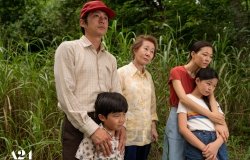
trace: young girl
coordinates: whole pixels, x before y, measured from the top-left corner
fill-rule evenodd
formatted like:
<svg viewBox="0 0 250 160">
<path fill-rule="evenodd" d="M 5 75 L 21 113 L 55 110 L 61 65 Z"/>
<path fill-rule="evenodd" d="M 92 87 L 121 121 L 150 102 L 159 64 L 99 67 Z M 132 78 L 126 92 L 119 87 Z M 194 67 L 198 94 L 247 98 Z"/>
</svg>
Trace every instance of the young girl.
<svg viewBox="0 0 250 160">
<path fill-rule="evenodd" d="M 214 124 L 205 116 L 191 110 L 181 103 L 179 103 L 177 111 L 178 115 L 178 119 L 179 129 L 180 132 L 186 140 L 187 144 L 185 148 L 185 156 L 186 160 L 197 160 L 210 159 L 227 160 L 228 158 L 226 146 L 222 138 L 218 133 L 217 137 L 215 129 Z M 195 80 L 196 86 L 192 93 L 187 94 L 188 98 L 189 98 L 198 104 L 205 109 L 210 110 L 210 106 L 208 100 L 208 96 L 214 93 L 214 91 L 218 82 L 218 75 L 213 69 L 209 68 L 202 68 L 197 72 Z M 221 109 L 219 108 L 220 112 L 222 113 Z"/>
<path fill-rule="evenodd" d="M 182 66 L 177 66 L 171 69 L 170 74 L 169 81 L 168 83 L 170 87 L 170 96 L 169 100 L 171 108 L 167 122 L 165 130 L 164 141 L 163 153 L 162 160 L 184 160 L 184 140 L 179 132 L 177 120 L 177 113 L 176 113 L 179 101 L 191 109 L 201 114 L 207 116 L 211 120 L 216 123 L 224 124 L 225 125 L 220 125 L 216 124 L 216 130 L 221 134 L 224 139 L 227 139 L 228 135 L 229 135 L 227 127 L 225 123 L 224 116 L 218 112 L 218 108 L 217 108 L 215 99 L 213 94 L 209 95 L 209 99 L 211 106 L 212 112 L 201 107 L 196 103 L 186 96 L 186 94 L 191 93 L 195 87 L 195 83 L 194 79 L 196 74 L 198 70 L 202 68 L 206 68 L 210 63 L 212 59 L 213 55 L 213 49 L 212 45 L 208 42 L 204 41 L 197 41 L 191 46 L 190 51 L 190 61 L 186 64 Z"/>
<path fill-rule="evenodd" d="M 104 92 L 99 94 L 98 95 L 95 104 L 95 113 L 98 117 L 102 123 L 101 122 L 100 127 L 104 129 L 111 137 L 112 153 L 110 156 L 106 157 L 103 154 L 101 150 L 102 148 L 97 149 L 90 138 L 89 137 L 85 137 L 80 144 L 76 153 L 75 157 L 81 160 L 123 160 L 125 155 L 121 153 L 118 149 L 119 141 L 115 136 L 115 132 L 119 130 L 123 127 L 125 120 L 125 115 L 128 109 L 128 105 L 126 100 L 120 93 L 112 92 Z"/>
<path fill-rule="evenodd" d="M 131 48 L 131 51 L 133 58 L 132 62 L 118 69 L 118 75 L 119 75 L 122 93 L 126 98 L 129 106 L 127 115 L 126 128 L 127 137 L 125 149 L 125 160 L 146 160 L 148 156 L 150 150 L 151 142 L 157 141 L 158 135 L 156 128 L 156 122 L 158 119 L 156 111 L 156 102 L 155 91 L 153 81 L 150 73 L 146 69 L 146 65 L 148 65 L 155 56 L 157 48 L 157 43 L 156 39 L 152 36 L 148 35 L 142 35 L 137 37 Z"/>
</svg>

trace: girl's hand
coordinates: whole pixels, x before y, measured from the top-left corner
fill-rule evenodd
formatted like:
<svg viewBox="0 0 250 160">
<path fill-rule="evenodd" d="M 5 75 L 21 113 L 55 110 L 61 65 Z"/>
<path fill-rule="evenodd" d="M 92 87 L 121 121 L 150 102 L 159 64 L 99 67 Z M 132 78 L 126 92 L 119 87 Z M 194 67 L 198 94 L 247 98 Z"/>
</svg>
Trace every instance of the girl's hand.
<svg viewBox="0 0 250 160">
<path fill-rule="evenodd" d="M 207 160 L 212 160 L 216 159 L 217 154 L 220 146 L 215 140 L 214 142 L 212 142 L 207 145 L 205 151 L 204 149 L 202 153 L 203 155 L 206 159 Z"/>
<path fill-rule="evenodd" d="M 156 129 L 156 125 L 155 121 L 152 121 L 151 130 L 152 142 L 158 141 L 158 134 Z"/>
<path fill-rule="evenodd" d="M 216 160 L 216 155 L 213 154 L 213 153 L 209 151 L 209 146 L 208 145 L 206 146 L 202 149 L 203 156 L 205 157 L 205 160 Z"/>
</svg>

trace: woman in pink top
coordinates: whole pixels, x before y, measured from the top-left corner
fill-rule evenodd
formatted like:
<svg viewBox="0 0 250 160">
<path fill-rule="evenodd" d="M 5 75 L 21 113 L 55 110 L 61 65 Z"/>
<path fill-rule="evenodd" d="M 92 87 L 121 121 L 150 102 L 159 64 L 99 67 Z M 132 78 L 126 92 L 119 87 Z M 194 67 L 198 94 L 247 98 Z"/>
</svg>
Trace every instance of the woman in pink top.
<svg viewBox="0 0 250 160">
<path fill-rule="evenodd" d="M 171 69 L 170 74 L 169 81 L 168 83 L 170 87 L 170 96 L 169 100 L 171 108 L 170 112 L 166 126 L 164 137 L 164 144 L 162 160 L 184 160 L 184 140 L 180 134 L 178 130 L 177 114 L 176 112 L 179 101 L 191 109 L 207 117 L 216 124 L 216 129 L 226 141 L 229 135 L 228 130 L 226 125 L 224 117 L 218 110 L 214 96 L 212 94 L 209 98 L 210 103 L 213 113 L 201 107 L 196 103 L 188 98 L 186 94 L 190 93 L 194 90 L 195 83 L 194 79 L 197 72 L 200 68 L 205 68 L 209 65 L 212 60 L 213 54 L 213 49 L 212 45 L 208 42 L 204 41 L 199 41 L 194 43 L 190 49 L 190 61 L 186 64 L 182 66 L 177 66 Z"/>
</svg>

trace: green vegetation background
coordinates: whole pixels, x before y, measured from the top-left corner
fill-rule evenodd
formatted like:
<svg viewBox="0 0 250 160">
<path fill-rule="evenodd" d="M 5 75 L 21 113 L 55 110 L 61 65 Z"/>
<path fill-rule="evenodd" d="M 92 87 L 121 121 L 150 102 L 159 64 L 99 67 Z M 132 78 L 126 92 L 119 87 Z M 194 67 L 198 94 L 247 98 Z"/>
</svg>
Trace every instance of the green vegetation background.
<svg viewBox="0 0 250 160">
<path fill-rule="evenodd" d="M 216 96 L 226 115 L 226 119 L 230 130 L 230 138 L 227 143 L 231 160 L 246 160 L 250 158 L 250 93 L 250 56 L 249 52 L 250 44 L 250 21 L 249 0 L 176 0 L 172 1 L 160 0 L 156 2 L 152 0 L 106 0 L 105 2 L 115 10 L 117 14 L 116 20 L 110 21 L 110 29 L 103 41 L 109 51 L 117 57 L 119 67 L 128 63 L 131 59 L 129 48 L 135 36 L 141 34 L 151 34 L 158 38 L 159 48 L 156 57 L 148 68 L 152 74 L 156 88 L 157 102 L 159 119 L 158 130 L 160 137 L 159 141 L 153 144 L 149 160 L 161 160 L 164 129 L 169 110 L 168 101 L 169 96 L 167 82 L 170 68 L 177 65 L 186 64 L 188 56 L 188 46 L 196 40 L 204 39 L 212 42 L 215 48 L 214 59 L 211 65 L 218 71 L 220 78 L 219 85 L 216 91 Z M 85 1 L 75 0 L 18 0 L 8 1 L 0 0 L 0 107 L 0 159 L 13 159 L 10 152 L 24 149 L 27 153 L 32 150 L 33 158 L 40 160 L 47 159 L 52 160 L 61 159 L 61 149 L 60 136 L 63 113 L 58 110 L 53 73 L 54 55 L 55 50 L 62 41 L 76 39 L 82 35 L 79 26 L 79 11 Z"/>
</svg>

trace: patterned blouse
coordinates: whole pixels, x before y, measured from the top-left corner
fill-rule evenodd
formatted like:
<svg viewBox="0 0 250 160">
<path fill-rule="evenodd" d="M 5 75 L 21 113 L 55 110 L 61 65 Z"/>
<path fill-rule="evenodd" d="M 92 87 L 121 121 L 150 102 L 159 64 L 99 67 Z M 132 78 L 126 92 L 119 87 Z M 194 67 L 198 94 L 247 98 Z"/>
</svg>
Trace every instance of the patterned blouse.
<svg viewBox="0 0 250 160">
<path fill-rule="evenodd" d="M 126 146 L 134 145 L 141 146 L 148 144 L 152 142 L 151 135 L 151 125 L 153 120 L 158 120 L 156 109 L 156 101 L 155 90 L 152 78 L 149 72 L 145 69 L 145 73 L 142 73 L 136 68 L 132 62 L 118 69 L 118 73 L 122 90 L 122 94 L 125 96 L 128 103 L 128 111 L 126 115 L 127 120 L 126 121 L 126 133 L 127 135 Z"/>
</svg>

